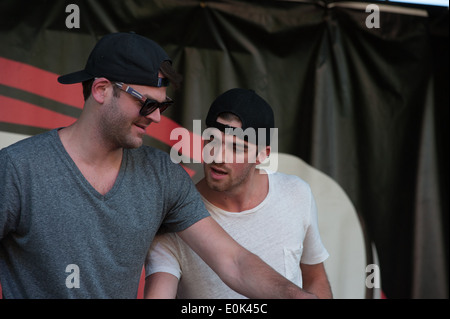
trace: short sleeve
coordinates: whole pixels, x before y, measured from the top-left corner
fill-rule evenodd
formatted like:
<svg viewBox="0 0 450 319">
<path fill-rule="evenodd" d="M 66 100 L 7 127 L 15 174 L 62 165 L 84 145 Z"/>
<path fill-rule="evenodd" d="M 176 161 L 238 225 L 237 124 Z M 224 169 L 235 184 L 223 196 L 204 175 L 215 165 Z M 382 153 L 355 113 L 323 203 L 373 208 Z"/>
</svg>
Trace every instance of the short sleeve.
<svg viewBox="0 0 450 319">
<path fill-rule="evenodd" d="M 173 232 L 178 232 L 185 229 L 204 218 L 210 216 L 192 180 L 185 170 L 178 164 L 169 162 L 168 178 L 162 186 L 166 195 L 166 202 L 163 204 L 167 205 L 166 210 L 167 212 L 160 228 L 160 233 Z"/>
<path fill-rule="evenodd" d="M 328 252 L 322 243 L 319 231 L 318 222 L 318 218 L 317 207 L 313 196 L 311 192 L 311 195 L 310 222 L 306 232 L 305 238 L 303 244 L 303 254 L 301 259 L 301 263 L 308 264 L 317 264 L 322 262 L 326 260 L 329 256 Z"/>
<path fill-rule="evenodd" d="M 155 238 L 147 255 L 145 263 L 145 271 L 146 277 L 152 274 L 159 272 L 164 272 L 169 273 L 180 279 L 181 277 L 180 256 L 180 252 L 178 242 L 177 235 L 173 233 L 164 234 L 156 235 Z"/>
</svg>

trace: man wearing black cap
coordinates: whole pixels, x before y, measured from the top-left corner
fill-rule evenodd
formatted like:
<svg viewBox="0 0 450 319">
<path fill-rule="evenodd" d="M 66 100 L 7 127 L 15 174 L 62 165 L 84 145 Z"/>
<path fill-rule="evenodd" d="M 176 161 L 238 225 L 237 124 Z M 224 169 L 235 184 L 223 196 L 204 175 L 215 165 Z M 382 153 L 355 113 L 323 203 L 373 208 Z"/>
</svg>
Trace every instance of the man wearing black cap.
<svg viewBox="0 0 450 319">
<path fill-rule="evenodd" d="M 5 298 L 135 298 L 145 257 L 157 230 L 176 232 L 218 272 L 230 286 L 251 297 L 309 297 L 313 296 L 291 284 L 272 270 L 258 258 L 241 247 L 218 226 L 208 214 L 194 185 L 182 167 L 171 162 L 167 153 L 142 145 L 142 139 L 146 129 L 152 122 L 160 122 L 160 113 L 174 102 L 165 94 L 167 85 L 176 79 L 168 55 L 155 42 L 133 33 L 115 33 L 103 37 L 91 52 L 84 70 L 59 77 L 59 82 L 66 84 L 82 82 L 85 102 L 81 117 L 70 126 L 53 130 L 19 142 L 0 151 L 0 280 Z"/>
<path fill-rule="evenodd" d="M 231 89 L 218 97 L 212 104 L 206 118 L 206 126 L 220 130 L 204 145 L 206 150 L 204 169 L 205 177 L 196 185 L 211 216 L 234 238 L 243 246 L 257 255 L 285 277 L 321 298 L 331 298 L 332 294 L 323 263 L 328 254 L 321 241 L 317 223 L 317 211 L 314 198 L 308 185 L 298 177 L 258 169 L 257 165 L 263 162 L 270 154 L 271 131 L 274 127 L 274 116 L 270 105 L 253 91 L 244 89 Z M 167 298 L 192 299 L 215 298 L 244 298 L 243 295 L 227 287 L 217 275 L 175 234 L 163 234 L 156 237 L 147 259 L 146 265 L 147 275 L 145 291 L 145 298 Z M 244 159 L 241 163 L 235 159 L 240 157 Z M 219 143 L 223 148 L 216 147 Z"/>
</svg>

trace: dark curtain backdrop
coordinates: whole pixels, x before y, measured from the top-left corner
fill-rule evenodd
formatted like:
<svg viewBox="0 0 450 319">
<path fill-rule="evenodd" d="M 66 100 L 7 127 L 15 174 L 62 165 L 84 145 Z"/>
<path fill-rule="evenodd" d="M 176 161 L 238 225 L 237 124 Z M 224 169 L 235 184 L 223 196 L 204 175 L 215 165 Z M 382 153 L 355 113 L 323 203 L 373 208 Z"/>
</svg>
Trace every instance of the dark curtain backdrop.
<svg viewBox="0 0 450 319">
<path fill-rule="evenodd" d="M 98 39 L 106 33 L 120 31 L 134 31 L 157 41 L 166 49 L 185 81 L 179 91 L 168 90 L 178 104 L 164 115 L 192 131 L 192 119 L 203 119 L 210 104 L 215 97 L 229 88 L 242 87 L 254 89 L 274 107 L 279 136 L 278 151 L 296 155 L 333 178 L 343 187 L 355 205 L 368 235 L 377 246 L 384 293 L 389 298 L 448 298 L 448 135 L 449 108 L 448 91 L 448 8 L 415 7 L 428 16 L 392 12 L 383 7 L 380 13 L 380 28 L 366 28 L 366 4 L 349 7 L 341 3 L 277 1 L 196 1 L 192 0 L 128 1 L 33 1 L 1 0 L 0 5 L 0 58 L 15 61 L 57 74 L 67 73 L 83 68 L 90 51 Z M 9 86 L 8 78 L 21 76 L 21 71 L 2 68 L 0 72 L 0 97 L 3 101 L 20 100 L 66 116 L 77 117 L 81 107 L 55 101 L 40 94 L 40 78 L 26 79 L 35 89 L 31 90 Z M 0 108 L 0 131 L 35 134 L 47 129 L 37 124 L 26 125 L 9 119 L 4 103 Z M 80 7 L 80 29 L 68 29 L 65 24 L 66 16 L 65 8 L 72 2 Z M 148 136 L 146 143 L 168 150 L 170 146 Z"/>
</svg>

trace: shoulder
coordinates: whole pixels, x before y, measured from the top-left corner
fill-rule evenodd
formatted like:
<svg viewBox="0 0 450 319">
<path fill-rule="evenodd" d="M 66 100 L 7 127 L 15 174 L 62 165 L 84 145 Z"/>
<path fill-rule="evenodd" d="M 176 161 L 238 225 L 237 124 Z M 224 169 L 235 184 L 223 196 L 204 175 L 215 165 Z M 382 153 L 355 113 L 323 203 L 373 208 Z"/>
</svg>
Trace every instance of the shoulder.
<svg viewBox="0 0 450 319">
<path fill-rule="evenodd" d="M 39 156 L 48 152 L 48 146 L 54 142 L 54 137 L 58 132 L 55 130 L 50 131 L 33 136 L 24 139 L 6 147 L 0 150 L 0 158 L 7 158 L 15 163 L 19 163 L 22 161 L 28 161 Z"/>
<path fill-rule="evenodd" d="M 144 145 L 140 147 L 135 149 L 128 149 L 129 158 L 133 164 L 138 166 L 144 169 L 148 169 L 157 172 L 176 172 L 180 170 L 183 170 L 181 166 L 171 160 L 169 154 L 163 151 L 153 147 Z"/>
<path fill-rule="evenodd" d="M 282 201 L 286 203 L 294 203 L 294 205 L 305 205 L 309 207 L 314 198 L 312 190 L 310 186 L 306 181 L 299 177 L 295 175 L 286 174 L 278 172 L 273 173 L 269 174 L 269 187 L 271 198 L 277 201 Z"/>
<path fill-rule="evenodd" d="M 134 160 L 139 161 L 144 161 L 145 164 L 166 165 L 171 167 L 180 166 L 173 162 L 168 153 L 156 148 L 151 146 L 144 145 L 135 149 L 129 149 L 128 151 L 130 155 Z"/>
<path fill-rule="evenodd" d="M 134 172 L 136 174 L 136 178 L 144 182 L 150 182 L 158 183 L 161 189 L 168 189 L 172 188 L 190 190 L 194 185 L 187 171 L 179 164 L 172 161 L 168 153 L 150 146 L 145 146 L 145 145 L 138 148 L 126 150 L 127 154 L 127 165 L 130 171 Z"/>
<path fill-rule="evenodd" d="M 293 188 L 297 190 L 299 189 L 310 192 L 311 190 L 310 185 L 304 180 L 298 176 L 296 175 L 292 175 L 279 172 L 268 172 L 270 182 L 283 187 L 284 188 Z"/>
<path fill-rule="evenodd" d="M 8 146 L 1 150 L 5 150 L 12 154 L 13 153 L 17 153 L 23 151 L 31 150 L 35 149 L 39 149 L 41 144 L 52 139 L 57 133 L 57 131 L 55 130 L 51 130 L 46 132 L 29 137 L 26 138 Z"/>
</svg>

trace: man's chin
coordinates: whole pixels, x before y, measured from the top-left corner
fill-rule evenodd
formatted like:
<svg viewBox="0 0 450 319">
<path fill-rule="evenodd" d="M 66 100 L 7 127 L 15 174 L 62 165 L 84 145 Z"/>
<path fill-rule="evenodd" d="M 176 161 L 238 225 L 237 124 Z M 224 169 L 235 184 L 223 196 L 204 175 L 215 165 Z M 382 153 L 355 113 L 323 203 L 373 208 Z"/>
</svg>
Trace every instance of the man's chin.
<svg viewBox="0 0 450 319">
<path fill-rule="evenodd" d="M 218 192 L 222 192 L 226 190 L 227 188 L 225 184 L 221 181 L 214 180 L 211 176 L 207 176 L 205 179 L 208 186 L 211 189 Z"/>
<path fill-rule="evenodd" d="M 121 147 L 127 149 L 135 149 L 141 147 L 143 144 L 143 138 L 141 137 L 136 137 L 136 138 L 128 140 L 123 143 L 122 143 Z"/>
</svg>

